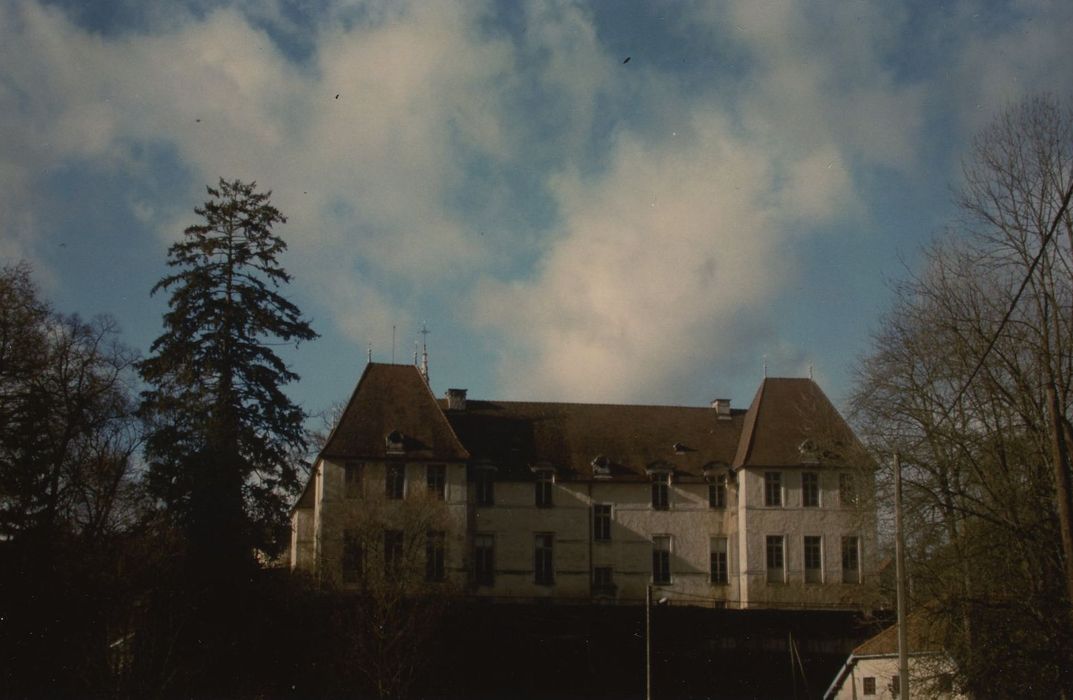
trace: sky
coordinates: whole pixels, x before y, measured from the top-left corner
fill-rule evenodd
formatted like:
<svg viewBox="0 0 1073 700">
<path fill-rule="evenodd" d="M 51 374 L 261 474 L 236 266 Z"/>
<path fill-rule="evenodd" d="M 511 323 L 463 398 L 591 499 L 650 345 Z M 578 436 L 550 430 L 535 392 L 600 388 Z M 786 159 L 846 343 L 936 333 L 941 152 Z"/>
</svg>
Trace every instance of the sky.
<svg viewBox="0 0 1073 700">
<path fill-rule="evenodd" d="M 311 414 L 347 397 L 368 360 L 409 362 L 426 323 L 432 389 L 467 388 L 473 398 L 701 405 L 719 396 L 746 407 L 764 376 L 813 376 L 839 406 L 852 391 L 855 367 L 893 302 L 891 283 L 916 269 L 923 245 L 957 219 L 954 196 L 973 135 L 1018 100 L 1047 90 L 1066 100 L 1073 54 L 1073 2 L 890 1 L 534 2 L 327 0 L 5 0 L 0 15 L 0 261 L 29 260 L 43 294 L 63 312 L 116 317 L 125 342 L 144 356 L 159 333 L 167 297 L 149 291 L 166 272 L 166 254 L 219 178 L 255 181 L 289 220 L 276 231 L 290 246 L 281 263 L 295 278 L 286 293 L 304 312 L 321 338 L 280 352 L 301 378 L 287 392 Z"/>
</svg>

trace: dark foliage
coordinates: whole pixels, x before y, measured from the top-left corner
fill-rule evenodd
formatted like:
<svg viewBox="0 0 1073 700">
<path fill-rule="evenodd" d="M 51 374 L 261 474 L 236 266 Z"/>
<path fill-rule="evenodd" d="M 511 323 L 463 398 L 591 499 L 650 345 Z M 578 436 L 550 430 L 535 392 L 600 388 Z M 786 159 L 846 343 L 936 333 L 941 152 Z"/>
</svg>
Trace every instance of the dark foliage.
<svg viewBox="0 0 1073 700">
<path fill-rule="evenodd" d="M 0 687 L 7 696 L 78 696 L 109 692 L 112 680 L 108 651 L 133 597 L 127 548 L 128 530 L 138 517 L 140 504 L 131 458 L 139 439 L 127 387 L 133 354 L 118 342 L 115 323 L 106 317 L 88 321 L 58 314 L 41 298 L 26 264 L 0 271 L 0 660 Z"/>
<path fill-rule="evenodd" d="M 287 245 L 272 230 L 286 218 L 269 203 L 270 193 L 257 193 L 255 184 L 221 180 L 216 188 L 207 188 L 211 199 L 195 211 L 204 221 L 185 230 L 183 239 L 170 246 L 168 264 L 175 271 L 161 280 L 152 291 L 170 291 L 169 310 L 164 317 L 165 332 L 151 345 L 152 356 L 138 365 L 142 377 L 150 388 L 143 392 L 140 413 L 150 423 L 146 454 L 149 464 L 149 488 L 190 537 L 195 554 L 213 559 L 212 565 L 247 563 L 254 549 L 274 556 L 285 540 L 287 508 L 299 487 L 299 468 L 292 456 L 304 449 L 303 413 L 280 389 L 297 378 L 272 349 L 272 343 L 306 341 L 317 337 L 296 307 L 276 290 L 291 279 L 278 262 Z"/>
</svg>

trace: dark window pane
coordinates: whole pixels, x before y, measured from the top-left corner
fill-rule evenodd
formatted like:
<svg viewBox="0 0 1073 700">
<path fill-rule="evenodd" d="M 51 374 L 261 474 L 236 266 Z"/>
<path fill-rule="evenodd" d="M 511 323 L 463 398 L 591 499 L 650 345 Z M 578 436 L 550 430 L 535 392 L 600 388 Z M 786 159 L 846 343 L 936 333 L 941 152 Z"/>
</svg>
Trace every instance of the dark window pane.
<svg viewBox="0 0 1073 700">
<path fill-rule="evenodd" d="M 765 488 L 764 495 L 764 502 L 765 506 L 782 506 L 782 497 L 781 472 L 766 472 L 764 476 Z"/>
<path fill-rule="evenodd" d="M 364 479 L 364 464 L 356 462 L 347 462 L 344 468 L 345 494 L 345 498 L 358 498 L 363 495 Z"/>
<path fill-rule="evenodd" d="M 727 538 L 723 537 L 718 537 L 711 540 L 710 563 L 711 570 L 710 573 L 712 583 L 717 584 L 724 584 L 728 583 L 728 561 Z"/>
<path fill-rule="evenodd" d="M 443 581 L 445 578 L 445 531 L 429 531 L 427 535 L 426 552 L 426 580 L 433 582 Z"/>
<path fill-rule="evenodd" d="M 662 473 L 657 473 L 652 476 L 652 506 L 654 509 L 665 510 L 669 508 L 669 490 L 670 474 Z"/>
<path fill-rule="evenodd" d="M 494 535 L 475 535 L 474 545 L 475 579 L 477 584 L 483 586 L 494 586 Z"/>
<path fill-rule="evenodd" d="M 383 550 L 385 571 L 385 575 L 390 578 L 397 576 L 402 565 L 403 547 L 403 532 L 398 530 L 386 530 L 384 533 L 384 546 Z"/>
<path fill-rule="evenodd" d="M 670 563 L 671 545 L 669 536 L 658 536 L 653 538 L 653 570 L 652 575 L 654 584 L 669 584 L 671 580 Z"/>
<path fill-rule="evenodd" d="M 543 585 L 552 585 L 554 581 L 553 546 L 554 535 L 550 534 L 538 534 L 535 538 L 534 565 L 535 575 L 535 583 Z"/>
<path fill-rule="evenodd" d="M 492 470 L 486 469 L 482 469 L 477 472 L 476 488 L 477 492 L 477 504 L 481 506 L 489 506 L 494 505 L 494 494 L 495 474 Z"/>
<path fill-rule="evenodd" d="M 535 483 L 535 502 L 537 507 L 551 507 L 553 504 L 553 473 L 549 471 L 541 471 L 537 473 L 537 480 Z"/>
<path fill-rule="evenodd" d="M 427 465 L 427 486 L 430 495 L 439 500 L 445 500 L 446 490 L 446 467 L 443 465 Z"/>
<path fill-rule="evenodd" d="M 598 504 L 593 506 L 593 535 L 595 540 L 600 541 L 609 541 L 611 538 L 611 505 Z"/>
<path fill-rule="evenodd" d="M 394 465 L 388 465 L 386 472 L 385 487 L 386 497 L 389 499 L 398 500 L 403 498 L 405 486 L 405 465 L 392 464 Z"/>
<path fill-rule="evenodd" d="M 802 502 L 804 507 L 818 507 L 820 504 L 820 494 L 818 474 L 811 472 L 802 473 Z"/>
</svg>

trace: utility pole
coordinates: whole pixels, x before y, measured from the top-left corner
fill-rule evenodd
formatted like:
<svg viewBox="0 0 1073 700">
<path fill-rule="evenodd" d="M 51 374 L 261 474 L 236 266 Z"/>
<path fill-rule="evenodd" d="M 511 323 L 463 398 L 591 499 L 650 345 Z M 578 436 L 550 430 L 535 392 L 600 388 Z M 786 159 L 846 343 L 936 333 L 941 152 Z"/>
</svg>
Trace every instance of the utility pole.
<svg viewBox="0 0 1073 700">
<path fill-rule="evenodd" d="M 646 589 L 645 616 L 645 694 L 646 700 L 652 700 L 651 663 L 651 619 L 652 587 L 650 583 Z"/>
<path fill-rule="evenodd" d="M 1058 401 L 1056 388 L 1053 382 L 1049 382 L 1046 389 L 1050 424 L 1052 457 L 1056 494 L 1057 508 L 1064 560 L 1066 590 L 1071 602 L 1069 613 L 1073 615 L 1073 486 L 1070 479 L 1068 446 L 1065 440 L 1065 433 L 1062 414 Z"/>
<path fill-rule="evenodd" d="M 909 700 L 908 639 L 906 601 L 904 535 L 902 517 L 902 484 L 900 454 L 895 450 L 893 457 L 895 492 L 896 566 L 896 590 L 899 667 L 899 700 Z"/>
</svg>

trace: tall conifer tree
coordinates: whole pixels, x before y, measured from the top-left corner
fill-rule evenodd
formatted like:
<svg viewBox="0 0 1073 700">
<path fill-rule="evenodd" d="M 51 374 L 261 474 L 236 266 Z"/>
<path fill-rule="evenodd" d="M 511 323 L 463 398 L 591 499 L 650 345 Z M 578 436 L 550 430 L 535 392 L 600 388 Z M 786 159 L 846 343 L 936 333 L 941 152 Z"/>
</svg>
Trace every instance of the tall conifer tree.
<svg viewBox="0 0 1073 700">
<path fill-rule="evenodd" d="M 298 488 L 298 467 L 292 456 L 304 448 L 303 412 L 280 389 L 298 378 L 272 349 L 272 344 L 310 340 L 317 337 L 297 307 L 276 291 L 292 279 L 278 262 L 287 245 L 272 230 L 287 220 L 270 202 L 270 193 L 256 192 L 256 183 L 220 180 L 217 186 L 206 188 L 211 199 L 194 211 L 204 222 L 185 229 L 183 238 L 168 249 L 168 265 L 175 271 L 159 281 L 152 290 L 170 292 L 169 310 L 164 316 L 164 333 L 152 344 L 150 357 L 139 364 L 139 372 L 149 387 L 142 395 L 141 415 L 151 424 L 146 448 L 150 488 L 185 528 L 195 555 L 246 562 L 254 548 L 274 554 L 284 539 L 287 503 Z"/>
</svg>

